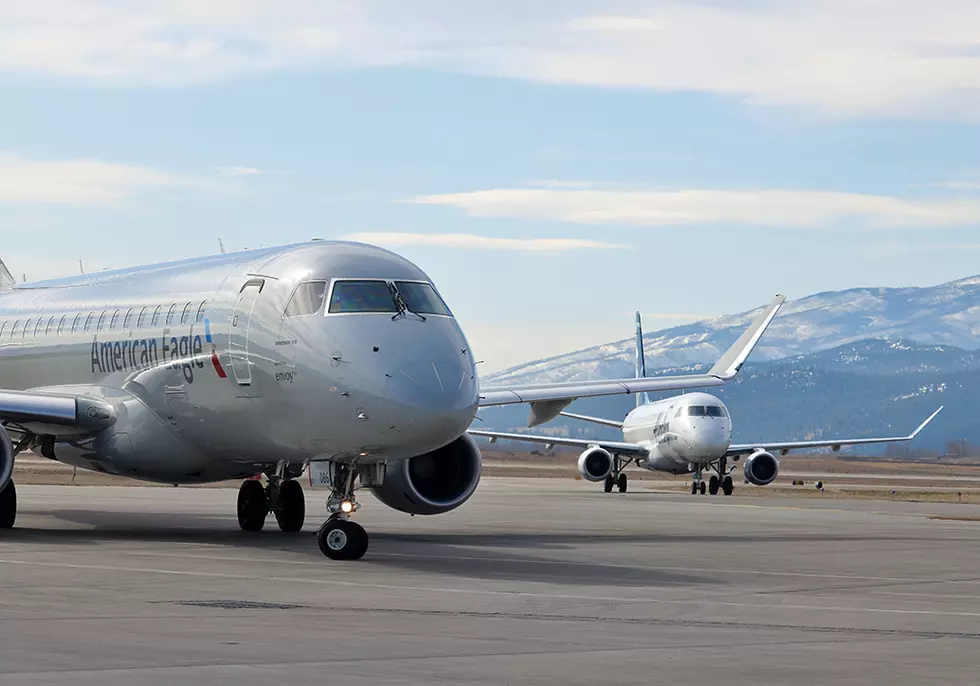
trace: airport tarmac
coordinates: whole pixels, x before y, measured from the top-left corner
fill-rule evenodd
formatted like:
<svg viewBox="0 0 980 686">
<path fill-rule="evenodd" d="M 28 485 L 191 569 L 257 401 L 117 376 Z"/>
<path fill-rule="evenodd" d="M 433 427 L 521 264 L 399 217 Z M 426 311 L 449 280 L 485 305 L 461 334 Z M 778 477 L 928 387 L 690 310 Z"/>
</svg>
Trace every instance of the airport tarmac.
<svg viewBox="0 0 980 686">
<path fill-rule="evenodd" d="M 312 533 L 322 518 L 323 491 L 309 492 L 307 531 L 293 535 L 280 534 L 271 517 L 263 533 L 247 535 L 236 527 L 234 489 L 22 486 L 18 527 L 0 534 L 0 685 L 265 684 L 704 684 L 976 684 L 980 643 L 980 506 L 968 504 L 692 496 L 649 492 L 603 494 L 596 485 L 572 480 L 485 479 L 473 499 L 452 514 L 412 518 L 385 508 L 365 493 L 358 518 L 371 534 L 371 550 L 360 562 L 330 562 L 319 553 Z"/>
</svg>

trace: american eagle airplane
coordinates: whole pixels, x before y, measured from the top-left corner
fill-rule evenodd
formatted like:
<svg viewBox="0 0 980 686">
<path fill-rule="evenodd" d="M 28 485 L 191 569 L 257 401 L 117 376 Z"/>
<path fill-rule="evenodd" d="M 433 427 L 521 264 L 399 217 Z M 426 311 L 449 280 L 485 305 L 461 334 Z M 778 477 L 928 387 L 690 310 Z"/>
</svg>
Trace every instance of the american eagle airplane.
<svg viewBox="0 0 980 686">
<path fill-rule="evenodd" d="M 578 460 L 578 470 L 585 479 L 595 482 L 603 481 L 605 493 L 617 486 L 619 492 L 626 492 L 628 484 L 624 469 L 634 462 L 641 468 L 675 474 L 692 474 L 691 494 L 716 494 L 720 491 L 730 496 L 734 489 L 732 474 L 738 461 L 744 456 L 743 475 L 748 482 L 759 486 L 771 484 L 778 475 L 778 462 L 772 453 L 779 452 L 784 455 L 793 449 L 831 447 L 836 451 L 842 446 L 912 440 L 943 408 L 938 409 L 908 436 L 896 437 L 732 444 L 731 416 L 719 398 L 703 392 L 688 393 L 650 403 L 644 391 L 637 395 L 637 407 L 621 422 L 565 412 L 560 415 L 622 430 L 624 442 L 572 439 L 516 433 L 470 430 L 470 434 L 496 440 L 524 441 L 585 448 Z M 636 316 L 636 378 L 646 378 L 641 320 L 639 311 Z M 703 477 L 705 471 L 713 471 L 706 484 Z"/>
<path fill-rule="evenodd" d="M 12 476 L 15 456 L 25 450 L 78 467 L 149 481 L 182 484 L 244 479 L 236 508 L 241 529 L 258 532 L 272 512 L 283 531 L 300 531 L 305 520 L 305 500 L 299 477 L 308 466 L 326 475 L 328 517 L 317 533 L 320 550 L 331 559 L 360 559 L 368 548 L 368 534 L 350 518 L 357 509 L 355 482 L 371 490 L 383 504 L 410 514 L 440 514 L 457 508 L 474 493 L 481 475 L 481 453 L 467 431 L 479 407 L 529 403 L 529 427 L 552 420 L 576 398 L 719 385 L 734 377 L 773 316 L 775 305 L 764 311 L 743 337 L 708 374 L 479 389 L 474 359 L 463 332 L 429 277 L 417 265 L 390 251 L 360 243 L 315 241 L 18 285 L 0 261 L 0 529 L 14 526 L 18 501 Z M 266 475 L 267 485 L 251 477 Z"/>
</svg>

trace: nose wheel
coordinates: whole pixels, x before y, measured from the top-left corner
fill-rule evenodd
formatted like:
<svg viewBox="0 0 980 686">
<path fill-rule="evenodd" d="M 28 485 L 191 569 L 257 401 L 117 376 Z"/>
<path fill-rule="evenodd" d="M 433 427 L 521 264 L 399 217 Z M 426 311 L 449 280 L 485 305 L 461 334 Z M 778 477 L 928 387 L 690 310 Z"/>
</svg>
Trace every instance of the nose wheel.
<svg viewBox="0 0 980 686">
<path fill-rule="evenodd" d="M 318 546 L 324 555 L 333 560 L 354 560 L 362 558 L 368 549 L 369 539 L 367 532 L 358 524 L 350 520 L 350 516 L 360 507 L 354 497 L 354 481 L 357 473 L 352 465 L 333 462 L 328 462 L 327 466 L 331 492 L 326 502 L 326 509 L 331 514 L 317 532 Z"/>
<path fill-rule="evenodd" d="M 338 515 L 333 515 L 319 530 L 317 536 L 318 546 L 324 555 L 333 560 L 354 560 L 362 558 L 368 548 L 369 541 L 367 532 L 358 524 L 350 520 L 340 519 Z"/>
</svg>

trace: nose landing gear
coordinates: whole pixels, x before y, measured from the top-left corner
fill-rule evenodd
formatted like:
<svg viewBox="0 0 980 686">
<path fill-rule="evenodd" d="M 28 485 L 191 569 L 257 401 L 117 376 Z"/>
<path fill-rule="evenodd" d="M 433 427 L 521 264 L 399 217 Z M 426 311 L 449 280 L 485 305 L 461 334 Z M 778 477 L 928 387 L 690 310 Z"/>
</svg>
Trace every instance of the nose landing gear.
<svg viewBox="0 0 980 686">
<path fill-rule="evenodd" d="M 713 496 L 718 494 L 719 490 L 726 496 L 732 495 L 734 488 L 734 483 L 731 474 L 734 468 L 729 468 L 727 456 L 722 456 L 712 467 L 717 473 L 711 475 L 706 485 L 702 479 L 703 466 L 698 465 L 694 467 L 691 493 L 704 495 L 706 492 Z"/>
<path fill-rule="evenodd" d="M 317 532 L 318 546 L 323 554 L 332 560 L 354 560 L 362 558 L 369 547 L 369 538 L 367 532 L 358 524 L 350 520 L 350 516 L 360 507 L 354 497 L 354 481 L 356 474 L 352 465 L 330 462 L 327 467 L 332 491 L 326 502 L 326 507 L 330 515 Z"/>
</svg>

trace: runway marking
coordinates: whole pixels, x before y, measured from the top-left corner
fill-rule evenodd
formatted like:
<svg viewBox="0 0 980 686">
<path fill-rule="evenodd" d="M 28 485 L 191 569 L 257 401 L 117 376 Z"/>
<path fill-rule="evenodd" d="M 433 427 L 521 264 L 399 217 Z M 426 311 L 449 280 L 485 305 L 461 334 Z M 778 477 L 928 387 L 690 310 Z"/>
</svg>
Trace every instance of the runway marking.
<svg viewBox="0 0 980 686">
<path fill-rule="evenodd" d="M 696 598 L 668 599 L 658 598 L 610 596 L 595 596 L 576 594 L 563 594 L 440 587 L 415 586 L 358 582 L 333 579 L 289 577 L 285 576 L 256 576 L 240 574 L 101 565 L 92 565 L 0 559 L 0 564 L 23 566 L 122 572 L 277 582 L 286 582 L 418 592 L 447 593 L 520 598 L 524 597 L 547 599 L 580 600 L 604 602 L 661 604 L 668 605 L 682 604 L 686 606 L 706 604 L 712 606 L 738 607 L 771 610 L 804 610 L 852 613 L 915 615 L 980 618 L 980 612 L 957 612 L 892 608 L 867 608 L 849 607 L 751 603 L 742 603 L 713 599 L 701 601 Z M 609 621 L 617 621 L 615 617 L 603 618 Z"/>
<path fill-rule="evenodd" d="M 602 562 L 601 566 L 638 571 L 669 571 L 703 573 L 707 571 L 722 574 L 777 576 L 798 578 L 837 579 L 860 581 L 873 581 L 924 584 L 971 584 L 980 583 L 980 578 L 952 579 L 872 576 L 823 573 L 791 572 L 784 572 L 765 570 L 681 567 L 677 566 L 643 566 Z M 123 551 L 124 553 L 137 556 L 185 559 L 198 559 L 228 562 L 252 562 L 256 563 L 322 567 L 324 563 L 318 560 L 286 560 L 279 558 L 267 558 L 232 556 L 221 556 L 206 554 L 169 553 L 145 551 Z M 453 555 L 421 555 L 406 553 L 372 551 L 370 557 L 412 558 L 456 561 L 497 562 L 524 564 L 551 564 L 574 565 L 580 564 L 572 561 L 543 558 L 517 558 Z"/>
</svg>

